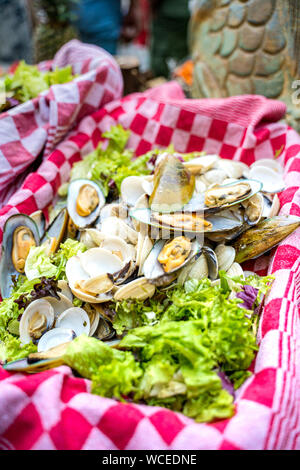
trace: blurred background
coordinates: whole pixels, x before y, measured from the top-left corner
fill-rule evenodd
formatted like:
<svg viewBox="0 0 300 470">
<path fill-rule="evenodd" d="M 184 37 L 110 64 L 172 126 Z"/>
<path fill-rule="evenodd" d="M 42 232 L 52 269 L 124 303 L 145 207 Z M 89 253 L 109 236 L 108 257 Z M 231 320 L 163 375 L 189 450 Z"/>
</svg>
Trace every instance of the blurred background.
<svg viewBox="0 0 300 470">
<path fill-rule="evenodd" d="M 177 65 L 183 63 L 188 57 L 188 26 L 190 15 L 189 0 L 0 0 L 1 21 L 0 30 L 0 65 L 3 72 L 21 59 L 31 64 L 52 59 L 59 48 L 71 39 L 77 38 L 84 42 L 97 45 L 105 49 L 117 58 L 125 76 L 125 93 L 136 91 L 147 87 L 146 81 L 159 77 L 154 84 L 163 82 L 171 77 Z"/>
<path fill-rule="evenodd" d="M 31 64 L 51 59 L 62 45 L 72 39 L 77 38 L 84 42 L 101 46 L 115 56 L 122 69 L 126 94 L 147 89 L 171 79 L 177 79 L 181 84 L 187 97 L 200 98 L 213 97 L 217 98 L 242 94 L 260 94 L 272 99 L 280 99 L 287 104 L 287 121 L 300 131 L 300 105 L 294 99 L 295 80 L 300 79 L 300 0 L 0 0 L 1 21 L 0 26 L 0 74 L 22 59 Z"/>
</svg>

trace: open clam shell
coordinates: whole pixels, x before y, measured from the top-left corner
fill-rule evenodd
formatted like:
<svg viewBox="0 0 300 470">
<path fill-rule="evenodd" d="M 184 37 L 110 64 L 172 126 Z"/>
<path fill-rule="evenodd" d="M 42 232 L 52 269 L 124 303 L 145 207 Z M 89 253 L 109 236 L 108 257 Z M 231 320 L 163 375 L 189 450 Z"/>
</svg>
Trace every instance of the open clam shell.
<svg viewBox="0 0 300 470">
<path fill-rule="evenodd" d="M 90 294 L 83 291 L 82 289 L 78 288 L 78 283 L 80 282 L 89 280 L 91 277 L 83 268 L 81 264 L 81 260 L 79 256 L 74 256 L 69 259 L 66 265 L 66 274 L 70 288 L 74 296 L 85 302 L 92 303 L 99 303 L 106 302 L 112 299 L 110 292 L 100 294 L 96 296 Z M 102 272 L 103 274 L 103 268 Z"/>
<path fill-rule="evenodd" d="M 74 331 L 76 336 L 83 334 L 89 335 L 90 331 L 90 321 L 89 317 L 87 313 L 84 309 L 77 307 L 73 306 L 60 314 L 56 320 L 55 324 L 55 328 L 61 328 L 70 329 Z"/>
<path fill-rule="evenodd" d="M 155 292 L 155 286 L 148 281 L 145 277 L 141 277 L 122 286 L 117 290 L 114 296 L 114 300 L 120 301 L 130 299 L 141 300 L 145 300 L 153 296 Z"/>
<path fill-rule="evenodd" d="M 266 193 L 279 193 L 285 189 L 285 183 L 281 174 L 273 169 L 269 167 L 261 165 L 262 166 L 253 166 L 250 170 L 249 177 L 257 180 L 262 183 L 262 191 Z"/>
<path fill-rule="evenodd" d="M 212 154 L 213 155 L 203 155 L 186 162 L 183 162 L 184 167 L 188 169 L 193 175 L 200 175 L 205 173 L 215 167 L 220 159 L 220 157 Z"/>
<path fill-rule="evenodd" d="M 22 214 L 17 214 L 12 216 L 6 221 L 3 232 L 2 253 L 0 264 L 0 286 L 2 298 L 6 298 L 9 297 L 12 291 L 12 283 L 11 276 L 24 273 L 25 263 L 31 244 L 37 246 L 39 245 L 40 240 L 39 231 L 37 225 L 29 216 Z M 18 270 L 15 265 L 20 261 L 18 264 Z M 21 240 L 22 245 L 19 244 Z M 22 267 L 24 263 L 24 270 Z"/>
<path fill-rule="evenodd" d="M 19 330 L 20 334 L 20 340 L 22 344 L 26 344 L 32 341 L 37 342 L 45 332 L 51 329 L 54 323 L 54 312 L 53 308 L 48 301 L 42 298 L 31 302 L 22 315 L 20 322 Z"/>
<path fill-rule="evenodd" d="M 140 176 L 129 176 L 122 181 L 120 191 L 122 200 L 129 206 L 134 206 L 140 198 L 141 196 L 145 195 L 145 191 L 143 185 L 145 181 L 144 177 Z"/>
<path fill-rule="evenodd" d="M 220 244 L 215 248 L 215 253 L 217 257 L 219 266 L 219 270 L 223 270 L 227 272 L 233 264 L 234 262 L 236 253 L 234 248 L 232 246 L 221 244 Z"/>
<path fill-rule="evenodd" d="M 55 328 L 48 331 L 43 335 L 39 341 L 38 346 L 38 352 L 48 351 L 48 350 L 53 348 L 64 343 L 72 341 L 76 336 L 75 332 L 73 330 L 64 328 Z"/>
<path fill-rule="evenodd" d="M 72 181 L 69 186 L 68 193 L 68 199 L 67 206 L 69 214 L 75 225 L 79 228 L 84 228 L 91 225 L 95 221 L 99 215 L 101 209 L 105 203 L 105 198 L 100 188 L 94 181 L 83 179 L 78 179 Z M 80 192 L 83 187 L 89 187 L 93 189 L 95 193 L 94 194 L 97 199 L 95 203 L 95 209 L 93 204 L 90 209 L 92 211 L 88 214 L 89 211 L 87 209 L 87 215 L 80 215 L 78 209 L 78 198 L 80 198 Z"/>
</svg>

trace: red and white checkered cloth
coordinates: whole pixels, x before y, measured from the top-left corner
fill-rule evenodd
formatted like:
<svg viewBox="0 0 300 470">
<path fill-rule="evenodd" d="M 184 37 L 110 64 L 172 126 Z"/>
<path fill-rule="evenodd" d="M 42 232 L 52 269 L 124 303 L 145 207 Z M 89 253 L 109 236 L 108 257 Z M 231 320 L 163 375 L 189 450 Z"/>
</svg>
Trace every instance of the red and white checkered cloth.
<svg viewBox="0 0 300 470">
<path fill-rule="evenodd" d="M 54 85 L 34 99 L 16 107 L 0 115 L 0 208 L 16 190 L 24 180 L 26 171 L 42 152 L 45 158 L 75 125 L 84 117 L 90 114 L 109 102 L 120 98 L 122 94 L 123 84 L 122 76 L 119 68 L 112 56 L 99 47 L 84 44 L 77 40 L 72 40 L 61 48 L 52 61 L 48 61 L 40 64 L 39 68 L 43 70 L 57 67 L 61 68 L 72 64 L 73 73 L 81 75 L 70 82 L 60 85 Z"/>
<path fill-rule="evenodd" d="M 162 408 L 122 403 L 89 394 L 90 381 L 74 377 L 67 366 L 34 375 L 10 374 L 0 368 L 0 448 L 15 449 L 252 449 L 300 449 L 299 374 L 299 329 L 300 233 L 299 229 L 273 251 L 272 261 L 265 255 L 250 265 L 260 274 L 276 272 L 276 280 L 263 309 L 259 330 L 260 349 L 252 366 L 253 374 L 238 391 L 235 403 L 236 411 L 232 418 L 209 424 L 198 424 L 182 415 Z M 0 211 L 0 228 L 9 215 L 19 212 L 30 213 L 38 209 L 45 209 L 62 182 L 66 181 L 72 164 L 97 146 L 104 131 L 117 122 L 132 130 L 129 146 L 141 154 L 155 146 L 164 147 L 173 142 L 177 151 L 184 152 L 198 150 L 217 153 L 224 157 L 251 163 L 260 158 L 271 158 L 280 153 L 279 161 L 286 166 L 284 176 L 287 188 L 280 196 L 282 214 L 300 215 L 300 137 L 295 131 L 279 121 L 284 115 L 285 107 L 282 103 L 255 96 L 236 97 L 223 100 L 185 100 L 178 85 L 171 83 L 146 93 L 133 95 L 110 103 L 95 113 L 83 119 L 71 136 L 57 147 L 44 161 L 38 171 L 27 177 L 21 189 L 10 199 L 9 204 Z"/>
</svg>

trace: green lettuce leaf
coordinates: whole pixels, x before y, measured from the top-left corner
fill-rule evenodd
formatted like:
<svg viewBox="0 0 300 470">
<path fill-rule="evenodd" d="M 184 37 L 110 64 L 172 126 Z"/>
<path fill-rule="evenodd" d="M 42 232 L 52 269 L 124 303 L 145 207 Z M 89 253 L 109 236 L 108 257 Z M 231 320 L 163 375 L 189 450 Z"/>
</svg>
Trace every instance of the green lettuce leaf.
<svg viewBox="0 0 300 470">
<path fill-rule="evenodd" d="M 75 76 L 72 73 L 72 69 L 69 65 L 61 69 L 56 69 L 53 71 L 40 71 L 37 66 L 27 64 L 23 61 L 21 61 L 18 66 L 14 74 L 9 74 L 4 77 L 5 88 L 7 93 L 12 93 L 14 98 L 21 102 L 25 102 L 36 97 L 42 92 L 47 90 L 52 84 L 62 84 L 73 80 Z"/>
<path fill-rule="evenodd" d="M 45 246 L 39 246 L 35 247 L 31 247 L 30 251 L 26 260 L 25 267 L 25 273 L 28 280 L 36 279 L 42 276 L 51 277 L 55 277 L 57 274 L 57 267 L 52 263 L 46 248 Z"/>
<path fill-rule="evenodd" d="M 0 342 L 0 361 L 9 361 L 7 362 L 18 360 L 27 357 L 28 355 L 37 351 L 37 346 L 31 342 L 22 346 L 19 339 L 12 335 L 7 332 Z"/>
</svg>

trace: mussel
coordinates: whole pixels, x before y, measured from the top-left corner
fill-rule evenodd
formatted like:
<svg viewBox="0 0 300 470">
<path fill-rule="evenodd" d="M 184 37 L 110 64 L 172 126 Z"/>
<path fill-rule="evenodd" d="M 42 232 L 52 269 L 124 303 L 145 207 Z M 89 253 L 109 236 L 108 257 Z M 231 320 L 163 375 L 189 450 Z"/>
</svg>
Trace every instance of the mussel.
<svg viewBox="0 0 300 470">
<path fill-rule="evenodd" d="M 74 180 L 70 183 L 68 191 L 68 200 L 67 205 L 69 214 L 74 224 L 79 228 L 84 228 L 90 226 L 98 217 L 101 209 L 105 203 L 105 198 L 99 186 L 94 181 L 82 179 Z"/>
<path fill-rule="evenodd" d="M 22 214 L 18 214 L 10 217 L 6 222 L 4 229 L 2 247 L 2 253 L 0 265 L 0 282 L 1 294 L 4 299 L 10 296 L 12 289 L 12 283 L 11 276 L 25 273 L 24 272 L 26 259 L 32 246 L 38 246 L 40 241 L 39 231 L 37 226 L 33 220 L 29 216 Z"/>
<path fill-rule="evenodd" d="M 192 196 L 195 188 L 195 178 L 184 166 L 179 159 L 171 155 L 166 155 L 164 159 L 160 161 L 155 170 L 154 177 L 154 188 L 149 200 L 151 210 L 158 212 L 174 212 L 182 209 L 183 206 L 188 203 Z"/>
<path fill-rule="evenodd" d="M 200 247 L 198 241 L 195 240 L 192 242 L 185 237 L 177 237 L 170 240 L 160 240 L 156 242 L 145 261 L 143 267 L 143 273 L 146 279 L 148 279 L 152 284 L 159 285 L 166 285 L 173 281 L 176 277 L 175 273 L 180 269 L 187 265 L 192 260 L 193 260 L 199 251 Z"/>
<path fill-rule="evenodd" d="M 254 259 L 265 253 L 282 241 L 300 226 L 300 218 L 293 216 L 277 216 L 263 220 L 256 225 L 245 232 L 236 239 L 233 245 L 236 251 L 235 261 L 239 263 L 250 259 Z"/>
</svg>

